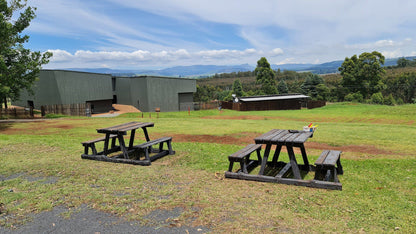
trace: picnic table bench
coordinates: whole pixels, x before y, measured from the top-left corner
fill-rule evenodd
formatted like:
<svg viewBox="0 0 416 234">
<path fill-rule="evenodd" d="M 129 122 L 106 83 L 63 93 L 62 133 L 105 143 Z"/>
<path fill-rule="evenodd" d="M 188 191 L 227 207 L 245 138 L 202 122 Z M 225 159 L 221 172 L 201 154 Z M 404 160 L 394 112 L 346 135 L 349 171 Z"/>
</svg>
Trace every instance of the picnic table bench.
<svg viewBox="0 0 416 234">
<path fill-rule="evenodd" d="M 225 172 L 225 177 L 229 178 L 289 184 L 320 188 L 341 190 L 342 186 L 339 182 L 337 175 L 343 173 L 340 161 L 340 151 L 325 151 L 315 163 L 315 165 L 310 165 L 304 144 L 307 140 L 313 136 L 313 132 L 308 131 L 296 130 L 273 129 L 253 139 L 256 143 L 250 145 L 243 149 L 228 157 L 230 163 L 228 171 Z M 259 154 L 259 160 L 260 168 L 258 174 L 250 174 L 250 170 L 247 169 L 249 161 L 249 154 L 258 149 L 260 153 L 261 145 L 265 145 L 265 149 L 262 160 Z M 289 158 L 289 162 L 278 160 L 283 146 L 287 149 L 287 153 Z M 294 148 L 299 148 L 302 158 L 303 164 L 299 164 L 295 154 Z M 309 171 L 315 171 L 315 178 L 312 180 L 304 180 L 303 178 Z M 234 162 L 240 162 L 240 170 L 233 172 L 232 167 Z M 275 146 L 275 150 L 271 161 L 268 160 L 273 146 Z M 255 165 L 252 161 L 250 166 Z"/>
<path fill-rule="evenodd" d="M 171 143 L 172 139 L 171 137 L 164 137 L 157 139 L 151 141 L 147 130 L 148 127 L 154 127 L 154 123 L 148 122 L 130 122 L 121 124 L 105 128 L 97 129 L 97 132 L 106 135 L 103 137 L 92 140 L 83 142 L 82 143 L 84 147 L 84 154 L 80 155 L 84 159 L 88 159 L 121 163 L 126 163 L 138 165 L 150 165 L 152 161 L 153 161 L 163 156 L 176 153 L 172 149 Z M 146 142 L 135 146 L 134 144 L 136 131 L 140 127 L 143 131 Z M 97 152 L 94 144 L 101 141 L 104 141 L 104 148 L 102 152 Z M 127 145 L 123 137 L 127 135 L 130 131 L 130 138 Z M 140 152 L 144 152 L 146 159 L 140 160 Z M 152 146 L 157 144 L 159 144 L 159 148 L 154 150 Z M 119 152 L 121 153 L 110 157 L 109 154 Z M 92 154 L 88 154 L 88 148 L 92 149 Z M 115 145 L 115 140 L 118 139 L 119 145 Z M 154 153 L 157 154 L 150 157 L 149 153 Z M 166 142 L 168 149 L 163 147 Z M 110 139 L 112 139 L 112 142 L 110 146 Z"/>
<path fill-rule="evenodd" d="M 240 170 L 245 173 L 248 173 L 249 168 L 254 164 L 258 165 L 259 164 L 261 163 L 261 157 L 260 152 L 262 145 L 260 144 L 251 144 L 235 153 L 228 156 L 228 158 L 230 162 L 228 172 L 232 172 L 234 162 L 239 162 L 240 164 Z M 258 160 L 250 160 L 250 155 L 255 151 L 256 151 Z"/>
<path fill-rule="evenodd" d="M 330 181 L 339 182 L 339 180 L 337 174 L 343 174 L 343 171 L 342 166 L 340 160 L 341 151 L 331 150 L 324 150 L 316 161 L 315 164 L 316 167 L 315 172 L 315 180 L 319 180 Z"/>
</svg>

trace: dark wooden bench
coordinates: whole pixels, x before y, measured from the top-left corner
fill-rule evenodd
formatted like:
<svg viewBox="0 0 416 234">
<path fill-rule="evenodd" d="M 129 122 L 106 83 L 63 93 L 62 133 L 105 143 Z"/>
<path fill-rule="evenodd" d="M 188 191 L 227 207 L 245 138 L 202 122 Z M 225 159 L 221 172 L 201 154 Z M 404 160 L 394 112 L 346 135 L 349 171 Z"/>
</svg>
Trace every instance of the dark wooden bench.
<svg viewBox="0 0 416 234">
<path fill-rule="evenodd" d="M 164 137 L 157 139 L 148 141 L 139 145 L 134 146 L 133 148 L 137 149 L 142 150 L 145 152 L 145 159 L 151 161 L 155 160 L 157 158 L 164 156 L 168 154 L 171 155 L 175 154 L 175 153 L 172 149 L 171 143 L 172 139 L 172 137 Z M 151 152 L 157 152 L 158 154 L 152 157 L 153 160 L 150 159 L 149 154 Z M 152 146 L 158 144 L 159 144 L 159 149 L 155 151 L 152 148 Z M 165 142 L 166 143 L 168 148 L 167 150 L 163 150 L 163 146 Z"/>
<path fill-rule="evenodd" d="M 89 148 L 91 148 L 93 156 L 98 154 L 95 145 L 95 143 L 103 141 L 105 141 L 106 136 L 102 137 L 87 141 L 81 143 L 84 147 L 84 154 L 88 156 Z M 116 147 L 115 142 L 117 138 L 117 135 L 113 134 L 111 134 L 110 137 L 111 140 L 112 138 L 112 146 L 110 147 L 114 148 Z"/>
<path fill-rule="evenodd" d="M 342 152 L 343 151 L 329 150 L 324 150 L 316 161 L 315 164 L 316 168 L 315 173 L 315 180 L 333 181 L 334 182 L 339 183 L 339 180 L 337 174 L 343 174 L 343 169 L 340 160 L 340 156 Z"/>
<path fill-rule="evenodd" d="M 248 168 L 249 168 L 255 163 L 257 163 L 257 165 L 261 164 L 261 159 L 260 152 L 262 145 L 260 144 L 249 144 L 249 145 L 235 153 L 232 154 L 228 156 L 228 158 L 230 162 L 228 172 L 232 172 L 234 162 L 239 162 L 240 164 L 240 170 L 245 173 L 248 173 Z M 255 150 L 257 153 L 258 160 L 250 160 L 249 158 L 250 156 Z"/>
</svg>

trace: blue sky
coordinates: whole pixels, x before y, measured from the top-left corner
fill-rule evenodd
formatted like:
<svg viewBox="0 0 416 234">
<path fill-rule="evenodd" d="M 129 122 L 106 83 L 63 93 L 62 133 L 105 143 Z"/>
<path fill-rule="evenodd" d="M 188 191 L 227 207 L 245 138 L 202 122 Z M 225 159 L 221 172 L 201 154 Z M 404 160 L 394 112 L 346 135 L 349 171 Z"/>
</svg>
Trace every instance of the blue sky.
<svg viewBox="0 0 416 234">
<path fill-rule="evenodd" d="M 260 57 L 266 57 L 271 64 L 300 63 L 321 63 L 337 60 L 364 52 L 379 51 L 387 58 L 416 55 L 416 1 L 412 0 L 283 0 L 108 0 L 28 0 L 28 5 L 37 7 L 37 16 L 25 32 L 31 37 L 27 47 L 37 51 L 51 51 L 54 55 L 49 64 L 44 68 L 88 68 L 141 69 L 202 64 L 218 65 L 255 64 Z"/>
</svg>

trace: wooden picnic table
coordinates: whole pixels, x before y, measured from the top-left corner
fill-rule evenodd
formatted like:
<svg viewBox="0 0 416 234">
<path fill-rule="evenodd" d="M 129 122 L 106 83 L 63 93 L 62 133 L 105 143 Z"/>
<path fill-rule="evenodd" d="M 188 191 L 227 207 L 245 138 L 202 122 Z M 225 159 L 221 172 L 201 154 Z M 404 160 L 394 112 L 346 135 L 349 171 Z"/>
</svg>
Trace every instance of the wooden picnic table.
<svg viewBox="0 0 416 234">
<path fill-rule="evenodd" d="M 302 167 L 303 170 L 309 171 L 310 169 L 309 163 L 304 144 L 313 134 L 313 132 L 302 131 L 296 130 L 291 130 L 273 129 L 268 132 L 263 134 L 255 139 L 256 144 L 265 144 L 266 146 L 260 170 L 258 175 L 263 175 L 266 167 L 271 148 L 274 144 L 276 147 L 275 152 L 272 160 L 272 164 L 277 164 L 282 147 L 282 146 L 286 146 L 290 162 L 279 172 L 278 176 L 283 176 L 290 168 L 295 179 L 301 179 L 301 176 L 299 168 L 293 148 L 294 147 L 298 147 L 300 148 L 304 164 Z"/>
<path fill-rule="evenodd" d="M 154 123 L 148 122 L 130 122 L 110 127 L 98 129 L 97 128 L 97 132 L 106 134 L 104 145 L 104 149 L 103 154 L 106 155 L 109 153 L 109 147 L 108 149 L 110 139 L 110 135 L 117 135 L 117 139 L 119 140 L 120 148 L 123 154 L 124 158 L 128 159 L 129 157 L 128 151 L 133 148 L 134 144 L 135 133 L 137 129 L 142 128 L 145 136 L 146 141 L 151 141 L 148 134 L 147 127 L 154 127 Z M 125 143 L 124 138 L 128 131 L 131 131 L 130 136 L 129 144 L 127 148 Z"/>
<path fill-rule="evenodd" d="M 273 129 L 253 139 L 256 143 L 249 145 L 235 153 L 228 156 L 229 162 L 229 169 L 225 173 L 225 178 L 239 179 L 266 182 L 279 183 L 303 186 L 328 189 L 342 190 L 342 186 L 338 178 L 338 174 L 343 174 L 343 169 L 340 160 L 341 151 L 331 150 L 324 150 L 314 165 L 310 165 L 304 144 L 307 140 L 313 136 L 313 131 Z M 279 161 L 279 157 L 283 146 L 286 147 L 289 159 L 289 162 Z M 313 180 L 303 180 L 301 171 L 307 173 L 311 171 L 315 171 L 315 176 Z M 303 164 L 298 164 L 294 150 L 295 147 L 300 149 L 303 161 Z M 268 161 L 271 150 L 274 145 L 276 148 L 272 160 Z M 233 171 L 233 166 L 235 162 L 240 162 L 240 169 Z M 258 174 L 250 174 L 259 164 L 260 168 Z M 261 160 L 260 152 L 262 145 L 265 145 L 265 150 L 263 156 Z M 254 159 L 250 159 L 250 155 L 256 151 L 258 160 Z"/>
<path fill-rule="evenodd" d="M 150 165 L 152 161 L 169 154 L 171 155 L 175 153 L 172 149 L 171 143 L 172 137 L 163 137 L 151 141 L 147 130 L 148 127 L 154 127 L 154 123 L 148 122 L 136 122 L 134 121 L 109 127 L 97 129 L 98 134 L 99 133 L 105 134 L 105 137 L 99 138 L 93 140 L 82 142 L 85 148 L 84 154 L 81 155 L 82 158 L 95 160 L 144 165 Z M 143 131 L 146 142 L 138 145 L 134 145 L 136 130 L 141 128 Z M 95 142 L 104 141 L 104 148 L 102 152 L 97 152 L 95 145 Z M 123 137 L 127 135 L 130 131 L 130 137 L 127 145 Z M 110 157 L 107 155 L 121 151 L 121 154 Z M 159 149 L 154 149 L 151 147 L 159 143 Z M 140 160 L 140 154 L 143 153 L 145 158 L 144 160 Z M 92 154 L 87 153 L 89 148 L 91 148 L 93 152 Z M 168 149 L 163 149 L 163 144 L 167 144 Z M 118 139 L 119 145 L 115 145 L 115 139 Z M 150 157 L 151 153 L 155 153 L 157 154 Z M 139 159 L 130 159 L 134 157 Z M 111 146 L 110 144 L 110 140 L 112 140 Z"/>
</svg>

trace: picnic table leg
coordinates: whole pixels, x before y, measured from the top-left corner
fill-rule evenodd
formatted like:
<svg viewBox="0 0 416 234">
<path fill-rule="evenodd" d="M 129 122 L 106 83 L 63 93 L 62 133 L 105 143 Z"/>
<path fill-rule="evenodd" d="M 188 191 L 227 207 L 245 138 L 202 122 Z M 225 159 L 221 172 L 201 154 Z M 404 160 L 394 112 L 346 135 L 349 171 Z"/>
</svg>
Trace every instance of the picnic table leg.
<svg viewBox="0 0 416 234">
<path fill-rule="evenodd" d="M 272 161 L 274 164 L 277 163 L 279 156 L 281 151 L 282 145 L 276 145 L 276 147 L 274 155 Z"/>
<path fill-rule="evenodd" d="M 106 133 L 104 144 L 104 147 L 103 154 L 106 155 L 108 154 L 108 150 L 110 135 L 109 133 Z"/>
<path fill-rule="evenodd" d="M 146 127 L 142 127 L 145 137 L 146 141 L 150 141 L 150 140 Z"/>
<path fill-rule="evenodd" d="M 145 137 L 145 138 L 147 142 L 150 141 L 150 136 L 149 138 L 148 132 L 146 127 L 142 127 Z M 152 146 L 149 146 L 149 152 L 152 152 L 153 151 Z"/>
<path fill-rule="evenodd" d="M 306 152 L 304 145 L 305 144 L 301 144 L 300 147 L 304 163 L 306 170 L 309 171 L 310 169 L 309 163 Z"/>
<path fill-rule="evenodd" d="M 269 152 L 270 154 L 271 144 L 267 144 L 266 147 L 263 159 L 261 165 L 260 172 L 259 170 L 259 175 L 263 175 L 264 173 L 265 168 L 268 160 Z"/>
<path fill-rule="evenodd" d="M 135 135 L 135 130 L 137 129 L 133 129 L 132 131 L 131 129 L 131 134 L 129 143 L 129 147 L 127 148 L 132 149 L 133 147 Z"/>
<path fill-rule="evenodd" d="M 261 148 L 258 148 L 256 151 L 257 156 L 258 160 L 258 165 L 261 165 L 262 163 L 261 152 L 260 154 Z"/>
<path fill-rule="evenodd" d="M 293 147 L 292 145 L 286 145 L 288 153 L 290 160 L 290 162 L 293 174 L 295 178 L 296 179 L 301 179 L 301 177 L 299 169 L 294 152 Z"/>
<path fill-rule="evenodd" d="M 126 159 L 130 158 L 128 156 L 127 148 L 126 150 L 125 142 L 123 136 L 124 135 L 118 134 L 117 133 L 117 137 L 118 137 L 121 150 L 123 153 L 124 158 Z"/>
</svg>

